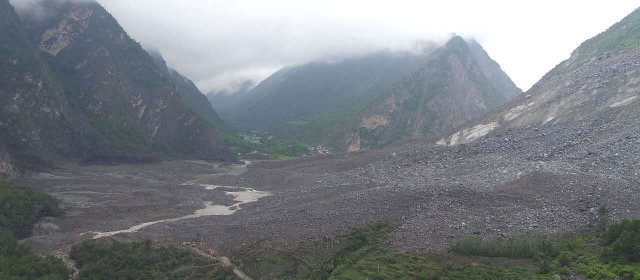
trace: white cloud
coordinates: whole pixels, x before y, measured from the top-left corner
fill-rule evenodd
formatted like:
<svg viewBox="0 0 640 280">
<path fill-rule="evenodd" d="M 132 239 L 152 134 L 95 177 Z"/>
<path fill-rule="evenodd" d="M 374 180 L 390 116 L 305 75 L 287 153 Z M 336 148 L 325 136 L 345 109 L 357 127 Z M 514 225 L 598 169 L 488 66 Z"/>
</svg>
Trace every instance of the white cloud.
<svg viewBox="0 0 640 280">
<path fill-rule="evenodd" d="M 261 79 L 284 65 L 304 63 L 313 60 L 340 57 L 386 49 L 409 48 L 414 40 L 444 38 L 453 32 L 466 36 L 475 37 L 521 88 L 527 89 L 547 71 L 564 59 L 583 41 L 602 31 L 634 10 L 639 3 L 631 0 L 603 1 L 565 1 L 549 0 L 531 1 L 467 0 L 436 1 L 404 0 L 387 1 L 359 0 L 236 0 L 232 1 L 220 0 L 97 0 L 114 15 L 131 35 L 147 47 L 159 49 L 170 65 L 192 79 L 205 91 L 222 88 L 245 79 Z"/>
</svg>

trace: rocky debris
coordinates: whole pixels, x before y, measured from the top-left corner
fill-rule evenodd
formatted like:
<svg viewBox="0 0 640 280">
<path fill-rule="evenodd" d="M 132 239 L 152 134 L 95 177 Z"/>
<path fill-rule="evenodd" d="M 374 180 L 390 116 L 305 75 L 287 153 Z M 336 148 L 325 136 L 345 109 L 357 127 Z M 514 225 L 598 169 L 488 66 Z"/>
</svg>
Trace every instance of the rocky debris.
<svg viewBox="0 0 640 280">
<path fill-rule="evenodd" d="M 127 238 L 150 238 L 171 244 L 180 240 L 201 240 L 227 255 L 254 246 L 269 248 L 292 248 L 344 232 L 353 227 L 383 221 L 395 223 L 399 226 L 390 236 L 389 245 L 397 249 L 426 251 L 443 249 L 451 242 L 467 235 L 478 235 L 498 238 L 529 232 L 571 232 L 594 229 L 600 207 L 608 208 L 612 219 L 640 217 L 640 179 L 636 166 L 640 159 L 640 127 L 630 120 L 640 119 L 640 111 L 627 106 L 613 109 L 606 115 L 565 125 L 559 124 L 534 125 L 513 129 L 461 146 L 438 146 L 431 143 L 393 147 L 387 150 L 328 155 L 285 161 L 265 161 L 250 165 L 249 171 L 238 176 L 221 174 L 206 163 L 179 161 L 148 165 L 74 168 L 53 173 L 55 179 L 46 179 L 36 176 L 25 179 L 29 185 L 38 186 L 47 181 L 47 190 L 71 204 L 89 199 L 82 207 L 72 207 L 68 215 L 55 219 L 60 228 L 57 239 L 33 237 L 32 242 L 48 249 L 75 240 L 79 231 L 120 229 L 148 221 L 179 216 L 202 207 L 203 201 L 216 199 L 217 193 L 179 184 L 198 178 L 198 183 L 249 188 L 272 192 L 271 196 L 246 204 L 231 216 L 211 216 L 149 226 Z M 117 195 L 81 193 L 66 194 L 69 188 L 76 192 L 87 190 L 116 190 Z M 99 220 L 90 213 L 100 213 Z M 221 203 L 229 198 L 219 197 Z"/>
<path fill-rule="evenodd" d="M 610 118 L 612 109 L 634 106 L 639 101 L 640 83 L 640 49 L 634 49 L 591 62 L 577 65 L 570 63 L 571 59 L 558 66 L 532 87 L 528 92 L 500 110 L 489 114 L 477 121 L 469 122 L 440 140 L 439 144 L 455 145 L 474 141 L 479 137 L 458 138 L 461 132 L 477 126 L 492 124 L 497 124 L 491 134 L 498 134 L 504 130 L 512 128 L 550 124 L 572 125 L 572 122 L 588 121 L 602 114 Z M 628 110 L 616 111 L 623 112 Z"/>
<path fill-rule="evenodd" d="M 208 164 L 186 161 L 176 161 L 147 165 L 99 167 L 89 166 L 56 171 L 50 176 L 23 177 L 24 184 L 41 187 L 62 199 L 68 208 L 67 214 L 52 220 L 61 230 L 53 236 L 35 236 L 28 240 L 42 250 L 55 250 L 78 240 L 78 233 L 94 230 L 116 230 L 159 219 L 182 216 L 202 207 L 203 199 L 214 200 L 218 193 L 181 184 L 198 179 L 198 183 L 248 188 L 271 192 L 270 196 L 245 204 L 233 215 L 204 217 L 152 225 L 125 238 L 148 238 L 174 244 L 182 240 L 203 240 L 208 246 L 231 256 L 234 251 L 257 246 L 267 248 L 296 248 L 307 242 L 321 241 L 354 227 L 384 221 L 399 225 L 388 240 L 391 247 L 409 251 L 442 250 L 453 241 L 469 234 L 498 238 L 530 232 L 566 233 L 593 229 L 598 218 L 599 208 L 607 208 L 612 219 L 640 218 L 640 176 L 637 166 L 640 159 L 640 102 L 629 98 L 638 94 L 640 51 L 633 50 L 596 59 L 585 64 L 557 69 L 551 72 L 528 93 L 503 109 L 465 127 L 474 127 L 489 120 L 500 125 L 471 142 L 460 142 L 455 145 L 437 145 L 432 142 L 398 145 L 385 150 L 325 155 L 287 161 L 265 161 L 251 165 L 248 172 L 223 172 Z"/>
<path fill-rule="evenodd" d="M 427 56 L 422 67 L 393 86 L 380 98 L 367 107 L 358 126 L 350 128 L 351 133 L 355 133 L 358 137 L 345 137 L 346 146 L 353 146 L 356 139 L 362 148 L 379 148 L 404 137 L 429 136 L 441 135 L 464 122 L 477 118 L 491 110 L 509 101 L 522 92 L 490 57 L 474 39 L 468 42 L 458 36 L 454 36 L 443 46 L 438 48 Z M 481 134 L 488 129 L 482 127 L 469 132 L 471 136 Z"/>
<path fill-rule="evenodd" d="M 1 150 L 0 151 L 0 178 L 13 177 L 17 175 L 17 171 L 16 171 L 11 159 L 7 153 Z"/>
</svg>

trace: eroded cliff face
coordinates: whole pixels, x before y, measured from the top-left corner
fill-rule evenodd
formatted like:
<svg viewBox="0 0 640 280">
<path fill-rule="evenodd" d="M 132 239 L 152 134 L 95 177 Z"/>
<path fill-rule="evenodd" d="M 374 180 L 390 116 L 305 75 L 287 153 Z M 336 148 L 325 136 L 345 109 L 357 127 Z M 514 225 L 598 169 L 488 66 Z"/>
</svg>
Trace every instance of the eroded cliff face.
<svg viewBox="0 0 640 280">
<path fill-rule="evenodd" d="M 184 104 L 168 71 L 159 68 L 137 42 L 131 39 L 111 15 L 96 2 L 41 1 L 42 12 L 37 15 L 23 14 L 19 17 L 7 0 L 0 0 L 0 135 L 6 158 L 10 157 L 18 169 L 35 169 L 52 165 L 61 160 L 74 161 L 87 159 L 95 155 L 122 153 L 156 153 L 190 155 L 208 159 L 233 160 L 234 156 L 222 143 L 214 126 Z"/>
<path fill-rule="evenodd" d="M 93 2 L 67 3 L 45 2 L 44 6 L 49 17 L 44 19 L 26 18 L 33 40 L 64 82 L 67 95 L 87 117 L 91 124 L 108 142 L 103 150 L 118 150 L 140 152 L 160 151 L 171 153 L 184 153 L 215 159 L 231 160 L 233 156 L 221 142 L 214 127 L 185 104 L 177 92 L 177 86 L 167 70 L 158 66 L 150 55 L 121 28 L 113 17 L 98 4 Z"/>
<path fill-rule="evenodd" d="M 10 174 L 14 166 L 29 168 L 50 165 L 56 158 L 57 153 L 76 157 L 85 145 L 78 138 L 74 128 L 80 128 L 86 125 L 80 120 L 74 120 L 73 115 L 65 98 L 61 85 L 55 80 L 51 71 L 45 61 L 38 56 L 36 50 L 30 43 L 18 16 L 7 0 L 1 0 L 0 6 L 0 138 L 2 149 L 3 173 Z"/>
<path fill-rule="evenodd" d="M 516 99 L 503 109 L 489 114 L 478 121 L 466 124 L 455 132 L 438 140 L 439 145 L 455 145 L 469 143 L 487 135 L 499 133 L 505 130 L 528 126 L 545 126 L 562 125 L 566 123 L 589 122 L 596 120 L 600 122 L 609 122 L 610 127 L 617 127 L 622 122 L 632 121 L 619 116 L 624 111 L 632 111 L 639 106 L 640 97 L 640 53 L 638 47 L 640 40 L 640 11 L 636 11 L 608 30 L 587 41 L 574 51 L 571 57 L 549 72 L 525 94 Z"/>
<path fill-rule="evenodd" d="M 412 137 L 433 136 L 442 134 L 466 121 L 476 118 L 516 96 L 520 91 L 494 61 L 475 43 L 475 52 L 461 37 L 454 37 L 444 46 L 432 53 L 423 67 L 392 88 L 380 99 L 371 106 L 364 114 L 358 128 L 347 139 L 346 145 L 352 151 L 354 147 L 365 148 L 374 148 L 384 146 L 403 137 Z M 357 139 L 358 145 L 351 143 Z"/>
<path fill-rule="evenodd" d="M 10 157 L 5 151 L 0 151 L 0 178 L 12 177 L 16 175 L 17 175 L 17 171 L 14 166 Z"/>
</svg>

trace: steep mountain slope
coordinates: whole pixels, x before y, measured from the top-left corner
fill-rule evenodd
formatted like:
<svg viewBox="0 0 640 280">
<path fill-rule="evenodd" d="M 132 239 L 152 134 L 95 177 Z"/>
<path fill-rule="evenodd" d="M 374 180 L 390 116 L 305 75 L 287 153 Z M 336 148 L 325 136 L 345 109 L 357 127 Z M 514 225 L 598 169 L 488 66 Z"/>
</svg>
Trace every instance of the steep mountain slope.
<svg viewBox="0 0 640 280">
<path fill-rule="evenodd" d="M 207 97 L 201 92 L 193 82 L 174 69 L 169 68 L 166 62 L 162 56 L 158 51 L 150 50 L 152 51 L 147 51 L 152 57 L 155 62 L 165 73 L 165 74 L 171 78 L 176 87 L 177 92 L 181 98 L 183 103 L 200 116 L 212 124 L 214 127 L 219 128 L 223 126 L 223 122 L 219 116 L 208 101 Z"/>
<path fill-rule="evenodd" d="M 82 119 L 77 118 L 73 121 L 73 115 L 65 99 L 64 93 L 59 83 L 54 79 L 50 70 L 44 61 L 38 57 L 36 51 L 30 44 L 18 16 L 7 0 L 0 0 L 0 175 L 14 175 L 16 168 L 31 168 L 37 165 L 46 165 L 55 159 L 55 154 L 67 154 L 79 156 L 84 146 L 78 138 L 77 131 L 83 129 L 89 139 L 92 134 L 90 130 L 86 129 L 87 125 Z"/>
<path fill-rule="evenodd" d="M 234 111 L 240 109 L 240 103 L 243 102 L 247 95 L 256 85 L 254 81 L 248 80 L 239 85 L 236 89 L 231 90 L 213 91 L 207 94 L 208 99 L 213 107 L 220 115 L 225 116 L 231 115 Z"/>
<path fill-rule="evenodd" d="M 359 126 L 353 134 L 347 136 L 346 143 L 350 152 L 365 148 L 374 148 L 384 146 L 403 137 L 430 136 L 438 135 L 466 121 L 479 117 L 490 110 L 508 101 L 521 92 L 502 70 L 496 62 L 491 59 L 478 43 L 474 41 L 470 44 L 460 37 L 456 36 L 449 40 L 447 44 L 430 54 L 425 63 L 421 68 L 391 88 L 379 99 L 372 103 L 357 124 Z"/>
<path fill-rule="evenodd" d="M 192 81 L 175 70 L 173 69 L 169 69 L 172 78 L 177 87 L 177 91 L 183 99 L 183 102 L 203 118 L 208 121 L 216 127 L 222 127 L 223 121 L 211 105 L 208 99 L 197 87 Z"/>
<path fill-rule="evenodd" d="M 32 14 L 25 12 L 20 18 L 6 0 L 1 0 L 0 37 L 0 68 L 1 130 L 0 165 L 2 174 L 11 175 L 17 169 L 31 169 L 52 164 L 59 160 L 76 160 L 109 158 L 122 154 L 163 153 L 196 155 L 206 158 L 228 160 L 235 158 L 221 142 L 213 125 L 192 110 L 178 92 L 178 86 L 185 92 L 191 89 L 185 80 L 175 81 L 169 72 L 156 65 L 150 55 L 126 34 L 113 17 L 96 2 L 88 1 L 79 2 L 41 1 L 42 13 Z"/>
<path fill-rule="evenodd" d="M 250 242 L 260 236 L 265 248 L 291 246 L 326 236 L 354 225 L 364 225 L 382 221 L 398 224 L 388 243 L 391 247 L 410 251 L 443 249 L 460 238 L 471 235 L 487 238 L 502 238 L 529 233 L 558 233 L 595 232 L 601 221 L 640 217 L 640 173 L 637 166 L 640 161 L 640 81 L 640 48 L 634 47 L 618 49 L 619 45 L 640 33 L 614 36 L 626 30 L 639 30 L 636 19 L 640 13 L 636 11 L 623 21 L 580 47 L 569 60 L 561 64 L 548 74 L 529 92 L 486 117 L 462 125 L 453 136 L 445 137 L 438 146 L 430 142 L 394 146 L 387 149 L 300 159 L 282 162 L 257 164 L 240 178 L 227 178 L 209 183 L 245 186 L 260 185 L 263 190 L 273 190 L 279 199 L 258 202 L 252 210 L 242 213 L 216 232 L 216 239 L 230 227 L 242 228 L 242 233 L 232 236 L 238 243 Z M 606 44 L 615 47 L 595 51 L 589 46 L 603 44 L 599 40 L 606 38 Z M 256 218 L 264 222 L 256 226 Z"/>
<path fill-rule="evenodd" d="M 383 93 L 386 88 L 418 68 L 422 61 L 421 56 L 407 53 L 379 53 L 362 57 L 352 58 L 333 63 L 325 62 L 312 63 L 300 66 L 285 68 L 274 74 L 250 91 L 242 101 L 237 103 L 235 107 L 220 111 L 228 113 L 222 118 L 230 120 L 243 130 L 275 130 L 284 123 L 314 120 L 319 114 L 342 111 L 350 111 Z"/>
<path fill-rule="evenodd" d="M 525 94 L 504 108 L 487 116 L 480 121 L 466 124 L 447 137 L 440 139 L 439 144 L 453 145 L 471 142 L 488 134 L 498 134 L 505 130 L 532 125 L 568 125 L 568 123 L 577 123 L 608 120 L 617 125 L 637 110 L 640 90 L 640 75 L 638 71 L 638 47 L 640 43 L 640 10 L 637 10 L 604 32 L 585 42 L 573 52 L 569 59 L 561 63 L 548 73 Z"/>
</svg>

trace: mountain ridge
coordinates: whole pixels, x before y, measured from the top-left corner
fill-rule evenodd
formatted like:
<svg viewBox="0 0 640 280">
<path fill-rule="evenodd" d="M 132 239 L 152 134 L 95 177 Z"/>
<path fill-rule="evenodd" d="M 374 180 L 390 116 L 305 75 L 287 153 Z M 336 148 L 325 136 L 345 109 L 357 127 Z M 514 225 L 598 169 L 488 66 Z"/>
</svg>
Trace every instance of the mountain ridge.
<svg viewBox="0 0 640 280">
<path fill-rule="evenodd" d="M 635 72 L 635 54 L 638 48 L 617 48 L 626 44 L 611 45 L 610 38 L 626 41 L 633 39 L 631 45 L 639 46 L 640 38 L 640 10 L 636 10 L 628 16 L 608 29 L 583 43 L 573 52 L 571 57 L 551 70 L 527 92 L 504 107 L 489 114 L 478 121 L 465 124 L 437 141 L 440 145 L 453 145 L 469 143 L 487 135 L 495 135 L 507 130 L 530 125 L 551 125 L 573 121 L 589 121 L 600 114 L 604 114 L 634 103 L 637 99 L 637 79 Z M 623 37 L 617 35 L 630 30 L 639 37 Z M 617 47 L 613 49 L 595 47 L 601 45 Z M 589 52 L 593 57 L 584 56 Z"/>
<path fill-rule="evenodd" d="M 127 158 L 135 159 L 144 154 L 158 154 L 191 155 L 209 159 L 234 160 L 236 156 L 228 150 L 215 127 L 188 106 L 179 93 L 176 82 L 168 70 L 156 65 L 153 59 L 138 43 L 131 39 L 118 23 L 101 5 L 94 1 L 78 2 L 39 1 L 42 14 L 31 14 L 27 12 L 19 16 L 7 0 L 2 0 L 3 22 L 1 28 L 5 33 L 21 39 L 19 47 L 11 47 L 5 53 L 9 58 L 9 63 L 5 60 L 2 68 L 27 82 L 11 89 L 6 82 L 0 89 L 4 91 L 0 97 L 7 98 L 14 92 L 24 91 L 35 86 L 30 103 L 20 103 L 22 99 L 14 97 L 6 102 L 4 112 L 14 113 L 15 119 L 32 124 L 14 122 L 4 137 L 4 158 L 10 158 L 4 166 L 20 166 L 11 170 L 31 170 L 43 167 L 49 167 L 65 161 L 104 160 Z M 53 117 L 36 117 L 37 121 L 30 121 L 29 112 L 43 112 L 36 107 L 46 108 Z M 12 61 L 33 61 L 21 72 L 10 69 L 23 65 Z M 26 138 L 10 134 L 16 131 L 30 135 Z M 21 110 L 7 109 L 18 106 L 32 106 Z M 28 55 L 20 54 L 20 49 L 31 50 Z M 186 79 L 181 79 L 183 84 L 190 86 Z M 21 138 L 28 141 L 15 141 Z"/>
<path fill-rule="evenodd" d="M 371 105 L 360 121 L 359 126 L 351 136 L 347 136 L 346 145 L 351 152 L 366 148 L 383 147 L 404 137 L 413 137 L 436 136 L 466 121 L 479 117 L 491 109 L 503 104 L 522 92 L 477 43 L 473 48 L 462 37 L 454 36 L 444 45 L 429 55 L 426 62 L 420 69 L 389 89 L 385 95 Z"/>
</svg>

